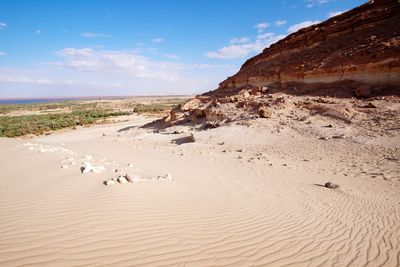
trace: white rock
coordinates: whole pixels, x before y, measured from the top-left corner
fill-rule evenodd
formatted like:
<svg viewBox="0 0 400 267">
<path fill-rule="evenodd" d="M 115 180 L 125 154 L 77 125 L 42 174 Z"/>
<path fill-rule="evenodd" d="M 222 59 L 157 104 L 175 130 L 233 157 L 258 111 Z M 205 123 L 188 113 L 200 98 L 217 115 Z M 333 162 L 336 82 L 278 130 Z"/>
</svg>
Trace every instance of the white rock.
<svg viewBox="0 0 400 267">
<path fill-rule="evenodd" d="M 81 170 L 82 168 L 82 173 L 85 173 L 83 174 L 91 172 L 93 170 L 93 166 L 88 162 L 84 162 L 82 167 Z"/>
<path fill-rule="evenodd" d="M 118 182 L 122 184 L 127 183 L 128 183 L 127 179 L 125 177 L 121 176 L 118 177 Z"/>
<path fill-rule="evenodd" d="M 66 169 L 70 168 L 69 167 L 68 165 L 62 165 L 61 168 Z"/>
<path fill-rule="evenodd" d="M 128 163 L 128 167 L 133 167 L 133 164 L 132 163 Z"/>
<path fill-rule="evenodd" d="M 162 181 L 166 181 L 171 182 L 172 180 L 172 175 L 168 173 L 169 174 L 167 174 L 163 176 L 159 176 L 158 179 L 158 180 Z"/>
<path fill-rule="evenodd" d="M 111 179 L 106 181 L 105 180 L 105 185 L 109 186 L 110 185 L 114 185 L 115 183 L 115 181 Z"/>
</svg>

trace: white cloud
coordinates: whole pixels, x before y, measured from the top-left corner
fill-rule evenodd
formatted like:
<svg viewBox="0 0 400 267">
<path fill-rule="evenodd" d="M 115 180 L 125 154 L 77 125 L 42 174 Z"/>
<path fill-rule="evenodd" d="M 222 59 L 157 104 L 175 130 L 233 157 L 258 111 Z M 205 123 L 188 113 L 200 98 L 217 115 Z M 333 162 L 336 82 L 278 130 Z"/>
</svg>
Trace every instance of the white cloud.
<svg viewBox="0 0 400 267">
<path fill-rule="evenodd" d="M 37 34 L 41 34 L 41 30 L 39 29 L 38 29 L 34 32 Z"/>
<path fill-rule="evenodd" d="M 8 54 L 2 51 L 0 51 L 0 56 L 6 56 Z"/>
<path fill-rule="evenodd" d="M 7 25 L 6 23 L 2 22 L 0 22 L 0 30 L 4 29 Z"/>
<path fill-rule="evenodd" d="M 327 17 L 330 18 L 344 13 L 348 11 L 349 10 L 346 10 L 342 11 L 333 11 L 328 13 Z"/>
<path fill-rule="evenodd" d="M 274 23 L 274 25 L 280 27 L 278 26 L 282 26 L 286 24 L 288 22 L 285 20 L 276 20 Z"/>
<path fill-rule="evenodd" d="M 180 58 L 178 55 L 174 54 L 165 54 L 164 57 L 170 59 L 176 60 Z"/>
<path fill-rule="evenodd" d="M 108 34 L 100 33 L 89 32 L 85 32 L 80 34 L 82 35 L 80 36 L 87 38 L 112 38 L 112 36 Z"/>
<path fill-rule="evenodd" d="M 248 42 L 244 43 L 240 43 L 234 42 L 227 46 L 221 48 L 216 51 L 207 52 L 206 55 L 207 57 L 217 59 L 227 59 L 244 58 L 248 56 L 253 53 L 260 53 L 265 48 L 285 37 L 287 35 L 277 35 L 273 33 L 267 32 L 265 33 L 259 33 L 254 41 L 249 40 Z"/>
<path fill-rule="evenodd" d="M 214 89 L 220 81 L 238 70 L 235 66 L 227 65 L 201 64 L 187 64 L 170 61 L 156 61 L 131 51 L 111 50 L 107 51 L 88 48 L 66 48 L 56 52 L 60 59 L 56 61 L 39 64 L 31 68 L 0 68 L 0 97 L 82 96 L 99 95 L 134 95 L 189 94 L 205 92 Z"/>
<path fill-rule="evenodd" d="M 265 31 L 265 28 L 266 30 L 269 26 L 270 28 L 270 23 L 262 22 L 264 23 L 259 23 L 254 26 L 254 28 L 256 28 L 257 29 L 259 33 Z"/>
<path fill-rule="evenodd" d="M 152 42 L 155 43 L 160 43 L 164 41 L 164 39 L 162 38 L 156 38 L 152 39 Z"/>
<path fill-rule="evenodd" d="M 230 41 L 231 44 L 243 44 L 248 43 L 250 42 L 250 38 L 246 37 L 241 37 L 239 38 L 232 38 Z"/>
<path fill-rule="evenodd" d="M 320 5 L 328 3 L 331 0 L 306 0 L 307 4 L 306 6 L 310 8 L 316 5 Z"/>
<path fill-rule="evenodd" d="M 306 21 L 296 24 L 293 25 L 289 27 L 287 31 L 288 33 L 292 33 L 296 32 L 301 29 L 307 27 L 311 26 L 312 25 L 320 23 L 320 21 L 316 21 L 318 20 L 314 21 Z"/>
</svg>

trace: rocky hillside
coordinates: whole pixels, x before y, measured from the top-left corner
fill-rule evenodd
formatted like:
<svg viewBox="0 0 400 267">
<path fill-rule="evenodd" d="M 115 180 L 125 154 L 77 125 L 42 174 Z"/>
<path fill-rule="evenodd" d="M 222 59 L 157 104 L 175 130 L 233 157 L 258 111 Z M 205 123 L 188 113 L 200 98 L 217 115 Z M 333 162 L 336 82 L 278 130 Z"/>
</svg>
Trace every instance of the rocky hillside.
<svg viewBox="0 0 400 267">
<path fill-rule="evenodd" d="M 321 23 L 302 29 L 265 49 L 262 53 L 246 61 L 237 74 L 220 83 L 219 89 L 211 94 L 237 92 L 242 86 L 251 85 L 261 87 L 274 85 L 281 90 L 291 93 L 311 93 L 325 86 L 332 87 L 331 94 L 346 94 L 339 89 L 349 88 L 348 80 L 366 84 L 372 87 L 372 93 L 381 94 L 386 90 L 400 84 L 400 2 L 396 0 L 375 0 Z M 360 92 L 361 96 L 367 96 L 368 92 Z M 340 82 L 344 82 L 344 86 L 340 86 Z"/>
<path fill-rule="evenodd" d="M 259 118 L 267 118 L 268 126 L 275 125 L 278 130 L 284 125 L 307 131 L 312 123 L 331 125 L 338 123 L 344 129 L 351 127 L 356 128 L 354 132 L 379 132 L 379 134 L 396 134 L 400 128 L 400 3 L 396 0 L 375 0 L 321 23 L 298 31 L 265 49 L 262 53 L 246 61 L 238 73 L 222 82 L 218 89 L 199 96 L 172 110 L 169 116 L 162 121 L 165 126 L 175 126 L 187 123 L 208 127 L 215 127 L 227 123 L 241 123 Z"/>
</svg>

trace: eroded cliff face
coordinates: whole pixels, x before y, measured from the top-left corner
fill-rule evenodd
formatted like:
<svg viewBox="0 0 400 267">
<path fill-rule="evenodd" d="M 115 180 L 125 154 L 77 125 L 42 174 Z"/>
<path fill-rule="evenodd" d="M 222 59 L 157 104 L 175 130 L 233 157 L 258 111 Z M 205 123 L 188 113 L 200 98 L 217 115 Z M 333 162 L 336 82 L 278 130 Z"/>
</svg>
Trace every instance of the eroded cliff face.
<svg viewBox="0 0 400 267">
<path fill-rule="evenodd" d="M 164 126 L 169 127 L 188 123 L 208 127 L 215 127 L 227 123 L 238 123 L 264 117 L 270 122 L 276 121 L 279 129 L 283 124 L 290 125 L 294 128 L 314 117 L 328 117 L 342 122 L 345 129 L 349 123 L 359 132 L 382 129 L 398 129 L 400 114 L 400 22 L 400 0 L 375 0 L 319 24 L 308 27 L 290 35 L 265 50 L 260 54 L 248 60 L 235 75 L 220 83 L 219 88 L 199 96 L 172 110 L 169 116 L 162 120 Z M 382 130 L 382 134 L 387 134 L 386 130 Z"/>
<path fill-rule="evenodd" d="M 392 87 L 400 84 L 400 2 L 396 0 L 375 0 L 319 24 L 299 30 L 267 48 L 260 54 L 246 61 L 238 73 L 222 82 L 216 91 L 211 92 L 211 94 L 235 93 L 242 87 L 248 85 L 261 87 L 275 84 L 283 90 L 291 90 L 294 86 L 298 89 L 315 90 L 322 84 L 336 83 L 335 89 L 339 82 L 349 80 L 373 86 L 383 87 L 381 86 Z"/>
</svg>

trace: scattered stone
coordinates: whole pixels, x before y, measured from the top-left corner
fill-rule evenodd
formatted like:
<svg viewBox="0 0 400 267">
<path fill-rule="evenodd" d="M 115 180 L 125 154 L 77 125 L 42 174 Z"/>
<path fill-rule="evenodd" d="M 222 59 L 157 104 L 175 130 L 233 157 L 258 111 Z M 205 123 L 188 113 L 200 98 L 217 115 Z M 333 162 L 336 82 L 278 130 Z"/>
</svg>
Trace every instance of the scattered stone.
<svg viewBox="0 0 400 267">
<path fill-rule="evenodd" d="M 130 175 L 128 174 L 126 174 L 125 177 L 128 182 L 133 183 L 133 181 Z"/>
<path fill-rule="evenodd" d="M 237 149 L 236 151 L 240 153 L 244 152 L 244 151 L 243 147 L 242 149 Z"/>
<path fill-rule="evenodd" d="M 261 93 L 265 94 L 266 92 L 267 94 L 268 89 L 268 88 L 269 87 L 265 86 L 261 88 Z"/>
<path fill-rule="evenodd" d="M 225 143 L 226 142 L 222 142 L 218 143 L 218 145 L 224 145 Z"/>
<path fill-rule="evenodd" d="M 204 127 L 206 128 L 204 129 L 212 129 L 217 128 L 222 125 L 220 123 L 219 121 L 207 121 Z"/>
<path fill-rule="evenodd" d="M 268 108 L 264 106 L 261 106 L 258 111 L 258 116 L 259 114 L 260 118 L 270 118 L 272 114 L 271 110 Z"/>
<path fill-rule="evenodd" d="M 106 186 L 114 185 L 115 183 L 116 182 L 112 179 L 108 180 L 107 180 L 103 182 Z"/>
<path fill-rule="evenodd" d="M 83 163 L 85 165 L 81 167 L 81 173 L 85 174 L 91 172 L 93 168 L 93 167 L 90 163 L 87 162 Z"/>
<path fill-rule="evenodd" d="M 69 167 L 68 165 L 62 165 L 61 168 L 66 169 L 70 168 Z"/>
<path fill-rule="evenodd" d="M 128 183 L 128 180 L 125 178 L 127 177 L 121 176 L 118 177 L 118 182 L 122 184 L 127 183 Z"/>
<path fill-rule="evenodd" d="M 340 187 L 340 185 L 332 183 L 333 182 L 328 182 L 326 183 L 325 183 L 324 187 L 331 189 L 339 189 Z"/>
<path fill-rule="evenodd" d="M 105 167 L 103 166 L 92 166 L 91 163 L 87 162 L 84 162 L 82 167 L 81 168 L 81 173 L 85 174 L 86 173 L 92 172 L 95 173 L 99 173 L 105 170 Z"/>
<path fill-rule="evenodd" d="M 133 167 L 133 164 L 132 163 L 128 163 L 128 167 L 131 167 L 129 168 Z"/>
<path fill-rule="evenodd" d="M 158 176 L 157 179 L 161 181 L 165 181 L 172 182 L 172 175 L 169 173 L 163 176 Z"/>
</svg>

